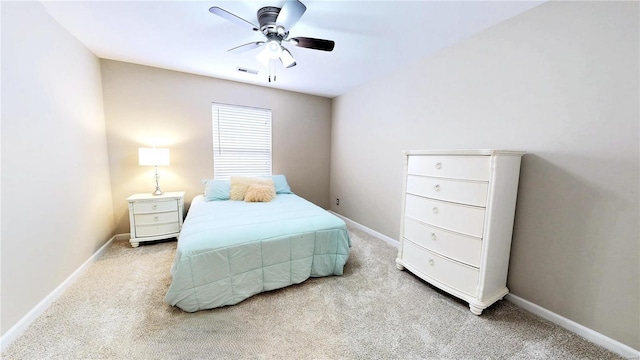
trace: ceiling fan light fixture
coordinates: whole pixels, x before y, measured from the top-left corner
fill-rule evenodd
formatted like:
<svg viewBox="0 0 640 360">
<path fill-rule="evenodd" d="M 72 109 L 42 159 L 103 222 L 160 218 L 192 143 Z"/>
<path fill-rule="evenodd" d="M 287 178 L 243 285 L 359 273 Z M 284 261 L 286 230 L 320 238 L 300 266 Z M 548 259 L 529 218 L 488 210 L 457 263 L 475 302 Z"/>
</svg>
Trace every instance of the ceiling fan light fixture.
<svg viewBox="0 0 640 360">
<path fill-rule="evenodd" d="M 271 61 L 272 60 L 269 55 L 269 53 L 266 47 L 256 55 L 256 58 L 260 64 L 264 67 L 268 69 Z"/>
<path fill-rule="evenodd" d="M 280 44 L 276 41 L 275 40 L 272 40 L 268 41 L 265 48 L 267 51 L 271 59 L 277 59 L 281 56 L 282 52 L 282 48 Z"/>
<path fill-rule="evenodd" d="M 282 49 L 282 53 L 280 57 L 282 64 L 285 68 L 289 68 L 294 66 L 296 65 L 296 61 L 295 60 L 291 54 L 287 49 L 283 47 Z"/>
</svg>

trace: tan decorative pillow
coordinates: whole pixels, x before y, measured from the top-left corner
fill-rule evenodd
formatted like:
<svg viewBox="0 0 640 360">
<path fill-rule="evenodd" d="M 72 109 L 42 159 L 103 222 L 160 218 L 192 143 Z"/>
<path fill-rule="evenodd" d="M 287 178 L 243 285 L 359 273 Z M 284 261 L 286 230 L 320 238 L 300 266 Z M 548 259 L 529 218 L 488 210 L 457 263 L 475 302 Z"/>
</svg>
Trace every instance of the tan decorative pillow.
<svg viewBox="0 0 640 360">
<path fill-rule="evenodd" d="M 274 183 L 272 179 L 257 178 L 243 177 L 230 177 L 230 200 L 236 200 L 240 201 L 244 200 L 246 191 L 251 185 L 256 184 L 262 184 L 267 185 L 273 187 L 275 193 L 275 188 Z"/>
<path fill-rule="evenodd" d="M 244 202 L 270 202 L 276 195 L 275 188 L 273 184 L 269 185 L 256 183 L 249 186 L 245 193 Z"/>
<path fill-rule="evenodd" d="M 230 177 L 230 200 L 237 200 L 241 201 L 244 200 L 244 196 L 247 188 L 251 185 L 251 178 L 245 177 Z"/>
</svg>

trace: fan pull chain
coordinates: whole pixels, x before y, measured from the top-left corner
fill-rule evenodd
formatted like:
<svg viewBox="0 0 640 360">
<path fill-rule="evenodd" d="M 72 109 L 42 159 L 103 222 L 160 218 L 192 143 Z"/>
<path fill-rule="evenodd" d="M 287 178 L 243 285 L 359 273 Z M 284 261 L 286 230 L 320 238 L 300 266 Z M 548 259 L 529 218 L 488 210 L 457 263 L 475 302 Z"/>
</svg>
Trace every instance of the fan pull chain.
<svg viewBox="0 0 640 360">
<path fill-rule="evenodd" d="M 273 60 L 270 61 L 269 62 L 269 79 L 268 77 L 269 82 L 272 82 L 272 78 L 274 83 L 276 80 L 276 68 Z"/>
<path fill-rule="evenodd" d="M 276 80 L 276 73 L 275 60 L 272 60 L 270 64 L 271 68 L 271 72 L 273 73 L 273 82 L 277 81 Z"/>
</svg>

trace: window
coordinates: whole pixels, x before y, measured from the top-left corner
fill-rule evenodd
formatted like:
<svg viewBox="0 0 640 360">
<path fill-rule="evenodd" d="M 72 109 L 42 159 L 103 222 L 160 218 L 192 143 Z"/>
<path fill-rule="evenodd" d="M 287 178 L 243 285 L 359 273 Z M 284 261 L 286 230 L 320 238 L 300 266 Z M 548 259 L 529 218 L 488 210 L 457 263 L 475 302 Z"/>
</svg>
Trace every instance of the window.
<svg viewBox="0 0 640 360">
<path fill-rule="evenodd" d="M 212 107 L 213 113 L 213 133 L 214 179 L 227 179 L 231 176 L 270 176 L 272 172 L 271 114 L 271 110 L 214 103 Z"/>
</svg>

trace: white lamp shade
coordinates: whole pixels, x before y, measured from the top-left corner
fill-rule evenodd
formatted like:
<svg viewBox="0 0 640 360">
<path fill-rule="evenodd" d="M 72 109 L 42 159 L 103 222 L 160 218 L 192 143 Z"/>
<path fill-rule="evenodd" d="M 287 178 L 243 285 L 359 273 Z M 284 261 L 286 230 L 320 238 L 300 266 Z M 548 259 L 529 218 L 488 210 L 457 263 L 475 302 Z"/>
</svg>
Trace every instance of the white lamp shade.
<svg viewBox="0 0 640 360">
<path fill-rule="evenodd" d="M 282 50 L 280 58 L 282 64 L 285 68 L 289 68 L 296 65 L 296 61 L 295 60 L 291 54 L 287 49 L 283 47 Z"/>
<path fill-rule="evenodd" d="M 280 44 L 276 41 L 275 40 L 271 40 L 266 42 L 265 49 L 271 59 L 278 59 L 280 56 L 282 52 L 282 48 Z"/>
<path fill-rule="evenodd" d="M 144 166 L 169 166 L 170 162 L 169 149 L 161 148 L 139 148 L 139 165 Z"/>
</svg>

